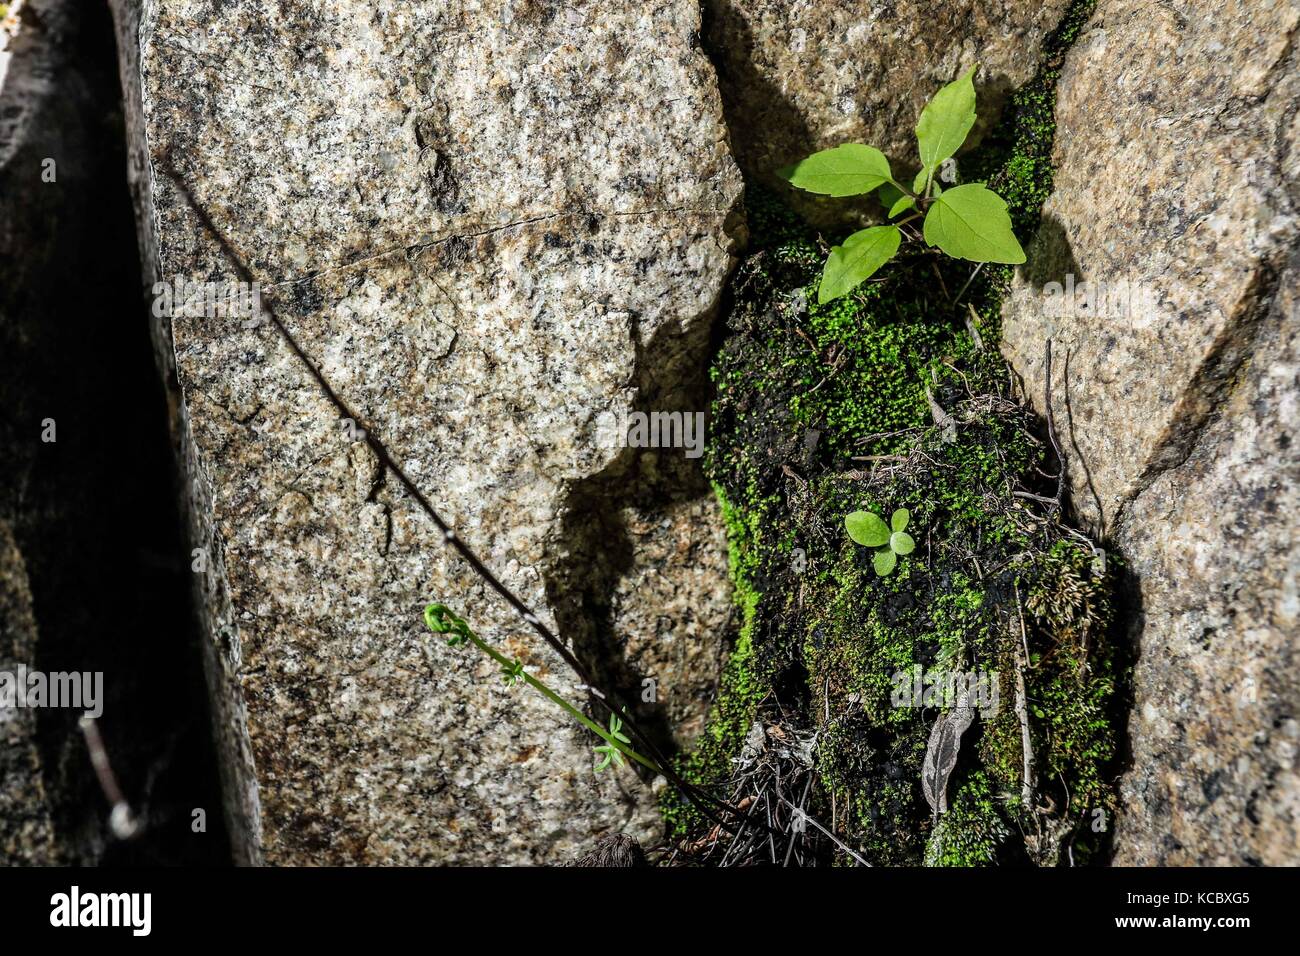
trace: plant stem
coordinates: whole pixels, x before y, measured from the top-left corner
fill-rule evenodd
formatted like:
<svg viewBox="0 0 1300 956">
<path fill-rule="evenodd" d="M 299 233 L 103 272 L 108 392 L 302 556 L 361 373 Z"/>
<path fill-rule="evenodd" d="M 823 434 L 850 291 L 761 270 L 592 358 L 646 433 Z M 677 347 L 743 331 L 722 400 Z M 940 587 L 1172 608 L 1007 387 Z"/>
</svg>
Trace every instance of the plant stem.
<svg viewBox="0 0 1300 956">
<path fill-rule="evenodd" d="M 538 679 L 525 671 L 523 675 L 525 682 L 565 710 L 587 728 L 628 757 L 634 760 L 653 772 L 662 775 L 662 770 L 652 761 L 618 740 Z M 468 636 L 472 643 L 504 667 L 510 667 L 514 663 L 484 641 L 472 630 L 468 630 Z"/>
</svg>

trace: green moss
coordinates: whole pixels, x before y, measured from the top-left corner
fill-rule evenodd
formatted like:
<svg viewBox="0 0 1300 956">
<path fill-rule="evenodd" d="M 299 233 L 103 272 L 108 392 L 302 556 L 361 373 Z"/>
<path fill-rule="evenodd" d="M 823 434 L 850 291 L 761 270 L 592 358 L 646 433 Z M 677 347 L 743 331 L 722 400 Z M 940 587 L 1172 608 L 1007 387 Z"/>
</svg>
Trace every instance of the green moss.
<svg viewBox="0 0 1300 956">
<path fill-rule="evenodd" d="M 949 811 L 938 825 L 927 849 L 925 861 L 927 865 L 946 866 L 977 866 L 991 864 L 997 860 L 1001 847 L 1012 834 L 999 807 L 998 799 L 985 774 L 975 772 L 952 795 Z"/>
<path fill-rule="evenodd" d="M 761 596 L 754 584 L 758 577 L 758 558 L 762 551 L 761 507 L 740 510 L 730 503 L 723 491 L 715 486 L 720 502 L 728 539 L 730 573 L 734 590 L 733 597 L 741 616 L 738 638 L 724 667 L 717 698 L 708 718 L 703 738 L 677 768 L 684 778 L 696 785 L 711 786 L 729 775 L 731 758 L 738 752 L 755 717 L 766 686 L 764 676 L 756 670 L 753 648 L 753 629 Z M 674 789 L 665 790 L 661 805 L 671 835 L 682 837 L 705 822 L 701 814 Z"/>
<path fill-rule="evenodd" d="M 815 482 L 796 516 L 807 539 L 825 544 L 813 550 L 812 580 L 804 583 L 805 611 L 798 617 L 812 692 L 811 718 L 828 732 L 819 751 L 819 769 L 828 792 L 853 794 L 855 813 L 847 817 L 843 832 L 883 861 L 1051 859 L 1055 846 L 995 847 L 988 841 L 1035 830 L 1040 823 L 1077 827 L 1085 812 L 1110 800 L 1103 773 L 1115 750 L 1109 707 L 1115 684 L 1105 646 L 1109 582 L 1094 564 L 1093 552 L 1040 508 L 1015 494 L 1046 469 L 1046 445 L 1033 435 L 1033 419 L 996 392 L 962 399 L 941 384 L 936 393 L 956 422 L 955 436 L 928 427 L 903 456 L 874 472 L 830 475 Z M 968 732 L 949 789 L 952 802 L 941 832 L 932 833 L 932 815 L 918 788 L 926 740 L 940 707 L 895 706 L 895 675 L 918 665 L 925 671 L 982 673 L 997 681 L 998 700 Z M 890 576 L 879 579 L 871 568 L 871 550 L 854 545 L 843 531 L 843 517 L 857 507 L 886 514 L 907 506 L 918 547 Z M 1018 641 L 1029 645 L 1030 667 L 1024 668 L 1037 782 L 1034 808 L 1021 807 L 1023 738 L 1014 705 Z M 997 798 L 962 810 L 972 780 Z M 979 838 L 962 830 L 967 811 Z M 842 746 L 851 748 L 847 759 L 833 751 Z"/>
<path fill-rule="evenodd" d="M 716 395 L 707 467 L 727 523 L 740 632 L 701 744 L 682 764 L 686 777 L 728 798 L 733 763 L 755 718 L 817 733 L 815 807 L 834 818 L 839 835 L 878 864 L 974 865 L 1025 859 L 1050 863 L 1067 839 L 1087 858 L 1085 815 L 1114 801 L 1107 770 L 1114 755 L 1114 663 L 1103 639 L 1109 619 L 1109 580 L 1097 569 L 1092 551 L 1045 509 L 1017 491 L 1051 495 L 1053 468 L 1041 424 L 1009 398 L 1012 384 L 996 346 L 1009 269 L 951 261 L 925 249 L 907 249 L 876 281 L 825 307 L 815 303 L 825 244 L 777 201 L 753 190 L 747 202 L 754 249 L 731 284 L 726 340 L 711 369 Z M 1014 94 L 1003 122 L 961 166 L 969 181 L 988 181 L 1008 202 L 1022 243 L 1037 226 L 1040 206 L 1050 192 L 1054 90 L 1063 54 L 1091 10 L 1091 1 L 1075 3 L 1046 49 L 1037 77 Z M 936 820 L 920 789 L 920 769 L 939 708 L 894 706 L 894 674 L 916 666 L 996 673 L 1002 700 L 969 728 L 947 789 L 949 810 Z M 871 552 L 852 543 L 842 529 L 845 514 L 860 507 L 885 514 L 907 506 L 918 547 L 888 578 L 875 576 Z M 1018 641 L 1031 650 L 1025 674 L 1036 782 L 1034 807 L 1022 807 L 1023 737 L 1015 706 Z M 664 809 L 677 835 L 697 832 L 701 820 L 670 794 Z M 933 425 L 931 400 L 955 419 L 948 430 Z"/>
</svg>

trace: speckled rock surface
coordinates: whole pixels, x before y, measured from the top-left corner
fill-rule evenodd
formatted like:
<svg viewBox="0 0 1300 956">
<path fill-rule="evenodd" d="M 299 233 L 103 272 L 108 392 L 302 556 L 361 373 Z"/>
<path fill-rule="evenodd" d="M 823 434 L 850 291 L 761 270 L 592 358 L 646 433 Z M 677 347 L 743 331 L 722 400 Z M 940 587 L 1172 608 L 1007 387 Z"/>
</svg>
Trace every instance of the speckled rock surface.
<svg viewBox="0 0 1300 956">
<path fill-rule="evenodd" d="M 914 173 L 918 166 L 914 129 L 921 107 L 938 88 L 978 62 L 981 68 L 976 81 L 980 120 L 969 141 L 973 145 L 1000 112 L 1006 93 L 1032 77 L 1044 38 L 1058 24 L 1069 0 L 951 0 L 940 5 L 909 0 L 705 0 L 705 42 L 718 66 L 722 94 L 738 160 L 749 176 L 782 190 L 811 220 L 828 224 L 846 214 L 862 213 L 866 208 L 844 200 L 822 200 L 788 189 L 773 172 L 817 150 L 853 141 L 881 147 L 897 172 Z"/>
<path fill-rule="evenodd" d="M 626 507 L 620 511 L 632 544 L 633 563 L 621 577 L 613 593 L 613 633 L 628 636 L 622 654 L 635 674 L 650 676 L 655 685 L 642 685 L 643 703 L 659 703 L 675 743 L 686 746 L 701 732 L 722 662 L 718 635 L 727 634 L 732 613 L 731 586 L 727 578 L 727 542 L 715 496 L 708 494 L 661 508 Z M 682 570 L 674 574 L 662 574 L 664 567 Z"/>
<path fill-rule="evenodd" d="M 34 710 L 14 706 L 14 701 L 0 698 L 0 865 L 49 865 L 59 862 L 54 843 L 50 808 L 46 797 L 39 750 L 36 741 L 36 715 Z M 0 520 L 0 671 L 15 673 L 18 665 L 33 666 L 37 634 L 24 562 L 8 525 Z"/>
<path fill-rule="evenodd" d="M 1118 545 L 1130 562 L 1135 595 L 1136 703 L 1129 730 L 1134 757 L 1122 784 L 1127 809 L 1117 832 L 1117 860 L 1128 863 L 1300 863 L 1300 770 L 1297 766 L 1299 683 L 1296 670 L 1300 453 L 1294 442 L 1298 421 L 1296 271 L 1297 127 L 1300 81 L 1295 45 L 1300 6 L 1293 2 L 1138 3 L 1133 0 L 1102 0 L 1067 61 L 1059 87 L 1056 190 L 1006 312 L 1005 349 L 1042 407 L 1045 339 L 1054 339 L 1053 408 L 1066 450 L 1074 504 L 1086 521 Z M 1060 308 L 1051 284 L 1067 277 L 1110 285 L 1119 296 L 1088 308 Z"/>
<path fill-rule="evenodd" d="M 638 3 L 461 2 L 414 8 L 408 3 L 158 1 L 118 4 L 119 28 L 143 50 L 139 71 L 125 63 L 138 157 L 134 166 L 149 276 L 231 279 L 231 271 L 161 170 L 172 163 L 264 283 L 264 291 L 332 386 L 377 433 L 460 534 L 548 622 L 557 623 L 546 582 L 580 572 L 564 542 L 575 487 L 605 472 L 621 453 L 596 442 L 597 419 L 645 398 L 646 382 L 692 374 L 729 267 L 740 177 L 729 155 L 712 69 L 695 44 L 699 13 L 687 0 Z M 629 773 L 592 775 L 591 741 L 538 696 L 504 688 L 487 660 L 434 642 L 420 621 L 423 604 L 439 599 L 569 697 L 582 699 L 572 677 L 472 575 L 360 443 L 349 440 L 320 390 L 272 327 L 229 316 L 160 322 L 160 348 L 172 342 L 181 398 L 176 417 L 193 480 L 194 531 L 213 562 L 202 580 L 237 856 L 250 863 L 515 863 L 565 860 L 609 829 L 653 840 L 658 821 L 650 788 Z M 684 686 L 713 674 L 680 674 L 669 636 L 666 628 L 628 638 L 664 648 L 657 663 L 634 662 Z M 675 601 L 727 601 L 724 561 L 712 561 L 713 587 L 682 577 Z M 667 581 L 699 570 L 649 541 L 638 548 Z M 716 548 L 716 518 L 690 528 L 666 513 L 664 531 Z"/>
<path fill-rule="evenodd" d="M 631 702 L 640 725 L 653 731 L 663 749 L 688 746 L 701 730 L 716 688 L 724 645 L 717 637 L 733 632 L 726 537 L 717 499 L 696 468 L 677 451 L 623 453 L 600 474 L 580 485 L 572 495 L 561 531 L 553 537 L 554 559 L 546 586 L 562 627 L 602 670 L 601 678 L 613 686 L 633 687 L 638 694 Z M 705 407 L 698 398 L 674 403 Z"/>
<path fill-rule="evenodd" d="M 1277 296 L 1256 332 L 1247 366 L 1183 464 L 1156 477 L 1127 507 L 1121 530 L 1139 584 L 1144 618 L 1136 667 L 1137 705 L 1131 720 L 1133 764 L 1122 784 L 1128 812 L 1120 821 L 1118 862 L 1135 864 L 1294 865 L 1300 862 L 1300 590 L 1300 457 L 1295 446 L 1300 427 L 1300 261 L 1295 257 L 1280 278 Z"/>
</svg>

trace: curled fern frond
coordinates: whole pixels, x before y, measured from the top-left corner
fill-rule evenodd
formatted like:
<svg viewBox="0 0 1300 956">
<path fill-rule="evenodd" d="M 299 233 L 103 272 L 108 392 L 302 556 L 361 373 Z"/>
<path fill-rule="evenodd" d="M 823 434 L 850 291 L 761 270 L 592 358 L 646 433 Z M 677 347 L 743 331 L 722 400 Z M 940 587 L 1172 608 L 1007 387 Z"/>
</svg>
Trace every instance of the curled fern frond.
<svg viewBox="0 0 1300 956">
<path fill-rule="evenodd" d="M 466 622 L 455 614 L 444 604 L 435 603 L 427 605 L 424 611 L 424 618 L 427 626 L 435 633 L 451 635 L 446 639 L 446 644 L 450 646 L 458 646 L 466 643 L 470 640 L 472 632 Z"/>
<path fill-rule="evenodd" d="M 630 737 L 622 732 L 623 720 L 611 713 L 607 731 L 535 676 L 526 672 L 522 660 L 509 658 L 488 644 L 471 630 L 467 623 L 442 603 L 434 603 L 426 606 L 424 612 L 425 623 L 434 633 L 448 635 L 446 643 L 452 646 L 470 642 L 499 666 L 503 682 L 508 686 L 525 682 L 566 712 L 581 725 L 606 742 L 594 749 L 605 758 L 595 769 L 599 771 L 614 763 L 620 767 L 625 765 L 625 758 L 633 760 L 657 774 L 663 774 L 663 770 L 652 760 L 632 749 Z"/>
</svg>

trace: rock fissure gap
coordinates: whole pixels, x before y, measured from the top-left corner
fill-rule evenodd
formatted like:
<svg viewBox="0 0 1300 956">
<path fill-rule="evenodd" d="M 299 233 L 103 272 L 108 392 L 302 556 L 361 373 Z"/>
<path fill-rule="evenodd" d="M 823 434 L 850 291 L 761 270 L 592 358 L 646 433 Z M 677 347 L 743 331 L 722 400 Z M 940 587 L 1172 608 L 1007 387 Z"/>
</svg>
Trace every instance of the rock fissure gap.
<svg viewBox="0 0 1300 956">
<path fill-rule="evenodd" d="M 1036 614 L 1030 640 L 1035 655 L 1058 654 L 1064 663 L 1034 674 L 1035 741 L 1028 740 L 1023 705 L 988 723 L 962 752 L 951 789 L 952 810 L 932 827 L 928 809 L 912 813 L 925 734 L 879 701 L 882 680 L 901 663 L 890 630 L 916 641 L 905 657 L 926 662 L 937 652 L 1023 676 L 1031 663 L 1001 658 L 1000 646 L 1023 610 L 1016 583 L 1029 588 L 1029 607 L 1065 580 L 1088 580 L 1095 549 L 1065 527 L 1056 541 L 1015 537 L 1028 552 L 996 556 L 990 543 L 1022 523 L 1050 528 L 1054 518 L 1034 513 L 1024 501 L 1058 501 L 1064 465 L 1046 460 L 1056 440 L 1000 395 L 1009 389 L 1000 358 L 983 351 L 982 337 L 996 342 L 1006 268 L 983 272 L 913 254 L 892 265 L 899 290 L 891 302 L 876 284 L 860 298 L 818 309 L 800 286 L 815 278 L 820 257 L 808 234 L 757 183 L 770 179 L 753 153 L 740 161 L 750 175 L 748 203 L 756 250 L 742 267 L 724 310 L 730 332 L 712 372 L 720 389 L 710 468 L 728 515 L 737 593 L 746 619 L 711 725 L 711 739 L 692 757 L 691 772 L 739 800 L 766 802 L 782 773 L 798 773 L 779 743 L 816 734 L 818 783 L 813 801 L 872 862 L 988 862 L 1017 855 L 1006 839 L 1017 824 L 1026 835 L 1021 854 L 1042 863 L 1073 854 L 1084 811 L 1069 796 L 1114 811 L 1103 778 L 1108 737 L 1090 743 L 1100 758 L 1067 772 L 1076 778 L 1061 792 L 1062 748 L 1041 736 L 1056 669 L 1066 684 L 1090 667 L 1099 676 L 1084 693 L 1096 698 L 1099 720 L 1113 689 L 1103 609 L 1072 638 L 1068 618 L 1048 625 Z M 1092 5 L 1074 4 L 1051 39 L 1037 79 L 1010 95 L 1012 115 L 999 127 L 990 121 L 984 151 L 959 157 L 965 182 L 991 176 L 1012 202 L 1021 235 L 1033 230 L 1050 185 L 1051 99 L 1061 59 Z M 901 571 L 874 586 L 861 573 L 843 533 L 843 515 L 876 499 L 884 514 L 919 492 L 934 498 L 914 506 L 923 522 L 947 522 L 947 540 L 925 537 L 927 571 Z M 754 99 L 746 78 L 767 52 L 760 37 L 751 47 L 733 43 L 718 57 L 729 118 L 772 112 Z M 925 476 L 965 466 L 960 456 L 990 455 L 989 473 L 973 472 L 962 482 L 991 497 L 963 504 L 959 490 Z M 1022 772 L 1033 761 L 1043 804 L 1011 810 L 1007 821 L 991 810 L 995 787 L 1035 794 Z M 966 314 L 954 316 L 952 331 L 908 332 L 934 325 L 934 313 L 952 305 L 948 287 L 968 290 L 981 327 L 971 333 Z M 729 39 L 756 3 L 723 2 L 716 34 Z M 923 428 L 937 400 L 957 445 L 930 442 Z M 964 623 L 945 606 L 966 599 L 954 581 L 966 573 L 980 612 Z M 846 450 L 845 439 L 866 432 L 890 447 Z M 876 449 L 870 469 L 843 471 L 849 456 Z M 1109 587 L 1093 575 L 1084 599 L 1106 603 Z M 924 400 L 907 381 L 906 367 L 925 371 Z M 1058 498 L 1036 493 L 1036 473 L 1050 476 Z M 1032 554 L 1032 562 L 1011 581 L 1002 569 Z M 799 207 L 817 222 L 832 222 L 832 209 Z M 754 845 L 736 854 L 731 846 L 723 862 L 753 861 Z M 749 136 L 783 144 L 781 135 L 747 126 Z M 710 839 L 697 831 L 694 852 L 710 853 Z M 750 722 L 756 714 L 767 731 L 755 744 Z M 669 803 L 670 818 L 687 834 L 692 829 Z M 785 149 L 816 138 L 805 127 Z M 884 344 L 893 369 L 870 356 Z M 736 58 L 753 51 L 754 62 L 737 72 Z M 838 848 L 806 846 L 814 859 Z M 939 289 L 930 299 L 918 292 L 928 282 Z"/>
<path fill-rule="evenodd" d="M 123 171 L 126 164 L 122 101 L 112 23 L 105 6 L 70 0 L 27 0 L 0 97 L 0 255 L 5 269 L 0 302 L 0 669 L 17 663 L 44 673 L 103 673 L 100 731 L 115 776 L 143 827 L 132 840 L 116 840 L 107 826 L 110 811 L 76 723 L 81 710 L 45 708 L 2 722 L 0 747 L 0 864 L 212 865 L 230 862 L 196 620 L 167 406 L 150 343 L 148 304 L 140 293 L 135 227 Z M 31 789 L 10 800 L 26 780 Z"/>
</svg>

